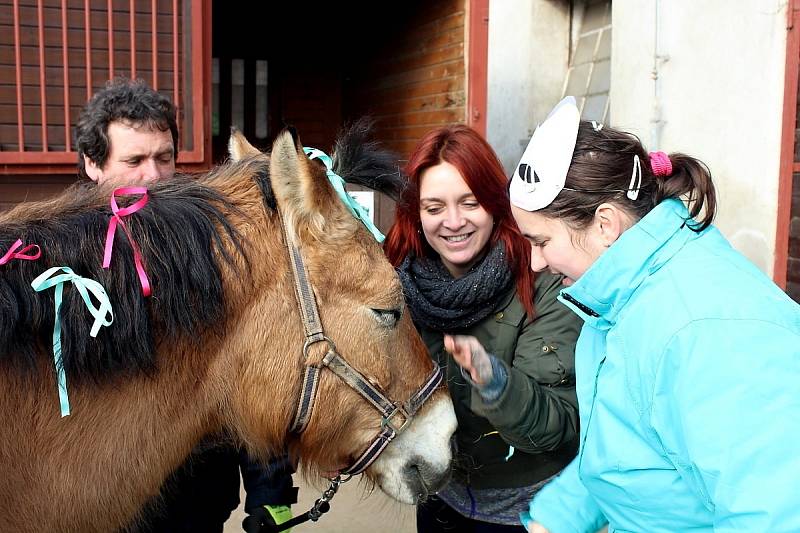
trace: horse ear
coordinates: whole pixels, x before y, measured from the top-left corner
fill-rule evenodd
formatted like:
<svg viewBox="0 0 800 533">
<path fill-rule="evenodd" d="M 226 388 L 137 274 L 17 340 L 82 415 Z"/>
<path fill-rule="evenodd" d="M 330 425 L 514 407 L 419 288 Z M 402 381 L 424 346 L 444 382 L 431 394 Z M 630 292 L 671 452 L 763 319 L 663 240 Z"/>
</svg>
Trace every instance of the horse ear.
<svg viewBox="0 0 800 533">
<path fill-rule="evenodd" d="M 238 129 L 232 127 L 228 146 L 229 156 L 234 161 L 239 161 L 247 157 L 258 155 L 261 153 L 258 149 L 252 146 Z"/>
<path fill-rule="evenodd" d="M 308 159 L 298 138 L 293 130 L 284 130 L 275 139 L 270 156 L 270 176 L 273 190 L 284 217 L 297 234 L 301 234 L 300 225 L 304 226 L 314 234 L 319 235 L 323 234 L 325 219 L 321 206 L 323 193 L 320 189 L 325 181 L 315 179 Z"/>
</svg>

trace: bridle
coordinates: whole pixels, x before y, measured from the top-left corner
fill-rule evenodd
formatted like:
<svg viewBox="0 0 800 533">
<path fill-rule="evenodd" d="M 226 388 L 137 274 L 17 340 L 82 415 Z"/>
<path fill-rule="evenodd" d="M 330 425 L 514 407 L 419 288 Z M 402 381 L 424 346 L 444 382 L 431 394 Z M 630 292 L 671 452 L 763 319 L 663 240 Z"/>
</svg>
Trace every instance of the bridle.
<svg viewBox="0 0 800 533">
<path fill-rule="evenodd" d="M 354 368 L 339 354 L 333 341 L 325 335 L 306 267 L 301 254 L 292 238 L 292 234 L 286 224 L 285 218 L 281 216 L 285 241 L 288 251 L 295 284 L 295 291 L 305 332 L 305 340 L 302 351 L 305 368 L 300 396 L 294 418 L 289 431 L 298 435 L 305 430 L 313 410 L 320 376 L 323 369 L 327 368 L 368 401 L 381 414 L 381 430 L 368 447 L 348 469 L 340 471 L 340 475 L 356 475 L 368 468 L 391 441 L 407 427 L 421 406 L 427 401 L 442 382 L 442 373 L 438 365 L 434 363 L 434 369 L 417 391 L 406 402 L 394 402 L 377 386 L 373 384 Z M 327 352 L 318 364 L 309 364 L 309 348 L 319 342 L 327 343 Z M 400 423 L 394 420 L 400 416 Z"/>
</svg>

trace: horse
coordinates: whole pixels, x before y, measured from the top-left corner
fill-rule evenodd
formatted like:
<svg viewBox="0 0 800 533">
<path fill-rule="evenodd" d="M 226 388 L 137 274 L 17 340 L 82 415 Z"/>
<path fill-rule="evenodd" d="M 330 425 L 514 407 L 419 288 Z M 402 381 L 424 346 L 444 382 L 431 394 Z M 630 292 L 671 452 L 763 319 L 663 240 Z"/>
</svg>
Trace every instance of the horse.
<svg viewBox="0 0 800 533">
<path fill-rule="evenodd" d="M 110 187 L 75 185 L 53 199 L 20 204 L 0 216 L 0 251 L 19 240 L 40 246 L 41 258 L 32 261 L 12 260 L 0 269 L 0 531 L 111 531 L 135 523 L 144 504 L 155 498 L 162 483 L 204 436 L 225 431 L 253 456 L 264 459 L 286 450 L 308 476 L 341 472 L 373 450 L 365 476 L 398 501 L 413 504 L 439 489 L 448 479 L 452 454 L 450 443 L 457 422 L 447 392 L 429 377 L 437 372 L 407 313 L 399 279 L 372 235 L 348 212 L 327 179 L 325 166 L 306 157 L 296 133 L 287 129 L 277 136 L 269 154 L 258 152 L 239 133 L 231 136 L 229 161 L 202 176 L 180 176 L 147 186 L 148 204 L 123 219 L 127 233 L 116 231 L 109 268 L 100 268 L 107 228 L 112 215 Z M 91 318 L 75 286 L 65 285 L 61 311 L 56 317 L 53 291 L 33 292 L 30 282 L 47 268 L 67 265 L 78 275 L 101 283 L 113 308 L 113 322 L 91 337 Z M 362 135 L 363 129 L 353 128 L 337 140 L 333 170 L 343 176 L 396 172 Z M 53 327 L 61 319 L 59 367 L 65 376 L 71 413 L 60 417 L 53 347 Z M 324 333 L 308 337 L 309 312 L 301 303 L 310 299 Z M 331 353 L 360 380 L 354 385 L 335 373 Z M 138 252 L 153 294 L 144 298 L 135 259 Z M 366 389 L 384 393 L 388 411 L 376 410 L 374 395 Z M 306 395 L 309 369 L 314 369 L 315 402 Z M 421 387 L 428 387 L 427 402 L 409 409 L 410 398 L 421 399 Z M 304 430 L 294 424 L 302 410 Z M 296 285 L 297 268 L 307 285 Z M 313 410 L 297 407 L 300 396 Z M 118 198 L 122 206 L 135 198 Z"/>
</svg>

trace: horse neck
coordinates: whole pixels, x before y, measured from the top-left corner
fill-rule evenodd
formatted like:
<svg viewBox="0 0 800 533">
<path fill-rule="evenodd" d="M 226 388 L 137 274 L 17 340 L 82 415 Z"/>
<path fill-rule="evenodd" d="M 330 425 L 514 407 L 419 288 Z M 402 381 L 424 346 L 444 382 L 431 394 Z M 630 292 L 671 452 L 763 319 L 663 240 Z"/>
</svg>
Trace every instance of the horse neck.
<svg viewBox="0 0 800 533">
<path fill-rule="evenodd" d="M 199 357 L 186 346 L 174 346 L 168 355 L 172 359 L 151 376 L 141 375 L 103 384 L 75 383 L 69 388 L 72 414 L 64 419 L 59 416 L 57 398 L 50 366 L 44 363 L 34 377 L 5 372 L 0 374 L 3 405 L 0 421 L 3 431 L 0 471 L 8 473 L 5 482 L 0 482 L 0 507 L 14 509 L 14 513 L 0 513 L 0 530 L 26 531 L 34 524 L 36 529 L 71 531 L 118 529 L 128 523 L 148 499 L 156 495 L 163 481 L 186 457 L 202 436 L 222 427 L 218 411 L 222 390 L 213 384 L 223 379 L 214 363 L 198 365 Z"/>
</svg>

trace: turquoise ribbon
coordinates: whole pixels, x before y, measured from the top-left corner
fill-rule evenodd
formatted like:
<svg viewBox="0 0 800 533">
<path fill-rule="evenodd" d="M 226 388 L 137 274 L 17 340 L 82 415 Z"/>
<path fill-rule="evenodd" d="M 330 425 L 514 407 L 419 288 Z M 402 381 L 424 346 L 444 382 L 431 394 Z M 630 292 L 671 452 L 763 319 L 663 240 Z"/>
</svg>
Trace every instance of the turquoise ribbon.
<svg viewBox="0 0 800 533">
<path fill-rule="evenodd" d="M 304 150 L 309 159 L 318 159 L 326 166 L 326 174 L 336 193 L 352 215 L 365 226 L 379 243 L 383 242 L 385 237 L 372 222 L 367 211 L 351 196 L 345 191 L 345 180 L 332 170 L 332 160 L 327 154 L 318 149 L 305 147 Z"/>
<path fill-rule="evenodd" d="M 39 292 L 55 286 L 55 310 L 53 336 L 53 347 L 54 361 L 57 377 L 61 416 L 64 417 L 70 415 L 70 408 L 67 390 L 66 376 L 63 366 L 61 346 L 61 326 L 60 309 L 62 304 L 63 290 L 64 283 L 71 281 L 80 294 L 90 312 L 95 319 L 90 332 L 91 337 L 96 337 L 101 326 L 110 326 L 113 321 L 113 314 L 110 301 L 102 285 L 94 280 L 78 276 L 68 267 L 51 267 L 32 281 L 31 286 L 35 291 Z M 95 306 L 89 294 L 90 293 L 98 300 L 99 305 Z M 65 273 L 50 277 L 60 270 Z"/>
</svg>

